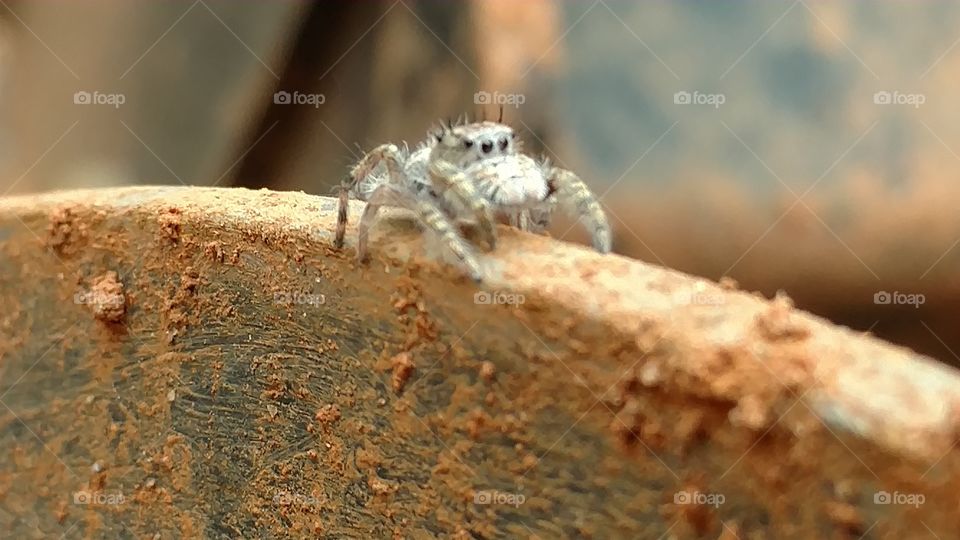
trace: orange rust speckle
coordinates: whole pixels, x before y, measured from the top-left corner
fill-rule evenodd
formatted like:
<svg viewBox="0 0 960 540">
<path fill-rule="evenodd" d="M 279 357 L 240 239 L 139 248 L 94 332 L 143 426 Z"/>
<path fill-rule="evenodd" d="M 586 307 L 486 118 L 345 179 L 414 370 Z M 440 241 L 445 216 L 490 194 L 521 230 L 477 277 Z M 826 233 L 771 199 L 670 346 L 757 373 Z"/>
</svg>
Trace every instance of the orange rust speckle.
<svg viewBox="0 0 960 540">
<path fill-rule="evenodd" d="M 375 495 L 382 496 L 394 493 L 399 487 L 376 476 L 371 476 L 368 480 L 368 485 Z"/>
<path fill-rule="evenodd" d="M 472 439 L 477 440 L 484 426 L 488 423 L 486 415 L 480 408 L 472 410 L 467 421 L 467 429 L 468 433 Z"/>
<path fill-rule="evenodd" d="M 66 502 L 62 501 L 58 504 L 55 513 L 56 519 L 59 524 L 63 524 L 66 518 L 69 514 L 67 510 L 67 506 Z"/>
<path fill-rule="evenodd" d="M 832 522 L 847 533 L 857 535 L 861 535 L 865 532 L 864 527 L 865 523 L 863 517 L 855 506 L 844 502 L 830 501 L 825 504 L 825 511 Z"/>
<path fill-rule="evenodd" d="M 738 281 L 731 277 L 727 276 L 722 276 L 719 281 L 719 285 L 725 290 L 732 291 L 739 290 L 740 286 Z"/>
<path fill-rule="evenodd" d="M 204 252 L 215 261 L 221 263 L 224 261 L 224 252 L 221 243 L 218 241 L 212 241 L 204 244 Z"/>
<path fill-rule="evenodd" d="M 73 223 L 75 218 L 74 212 L 68 207 L 60 207 L 52 210 L 49 216 L 50 222 L 47 228 L 48 235 L 47 244 L 56 251 L 61 252 L 70 241 L 74 232 L 74 227 Z"/>
<path fill-rule="evenodd" d="M 315 413 L 315 419 L 322 424 L 327 425 L 337 422 L 341 417 L 341 412 L 339 406 L 335 404 L 327 404 Z"/>
<path fill-rule="evenodd" d="M 391 359 L 392 371 L 392 376 L 391 381 L 393 389 L 397 392 L 401 392 L 413 372 L 415 367 L 409 352 L 403 352 L 396 355 Z"/>
<path fill-rule="evenodd" d="M 493 379 L 495 374 L 495 367 L 493 363 L 488 361 L 482 363 L 480 370 L 480 375 L 483 380 L 490 383 Z"/>
<path fill-rule="evenodd" d="M 122 284 L 119 280 L 116 272 L 110 271 L 95 279 L 89 292 L 87 304 L 97 319 L 106 322 L 118 322 L 124 318 L 126 300 Z"/>
<path fill-rule="evenodd" d="M 169 207 L 166 211 L 158 216 L 158 222 L 161 231 L 166 238 L 175 243 L 179 241 L 181 226 L 181 211 L 175 207 Z"/>
<path fill-rule="evenodd" d="M 793 315 L 794 306 L 792 300 L 781 291 L 771 303 L 767 310 L 757 316 L 756 321 L 757 328 L 762 336 L 769 341 L 786 340 L 801 340 L 807 338 L 810 334 L 810 330 L 798 321 Z"/>
<path fill-rule="evenodd" d="M 729 414 L 731 422 L 735 425 L 742 426 L 755 430 L 759 430 L 767 426 L 771 414 L 770 407 L 766 401 L 757 395 L 750 395 L 741 399 L 736 407 Z"/>
</svg>

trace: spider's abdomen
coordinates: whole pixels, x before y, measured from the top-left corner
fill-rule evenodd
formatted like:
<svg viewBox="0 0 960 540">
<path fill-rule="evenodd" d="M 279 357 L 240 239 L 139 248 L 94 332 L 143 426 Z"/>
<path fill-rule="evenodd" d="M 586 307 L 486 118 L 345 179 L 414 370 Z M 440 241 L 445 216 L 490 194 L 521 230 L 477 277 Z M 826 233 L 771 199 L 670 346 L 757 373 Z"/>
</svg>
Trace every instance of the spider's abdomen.
<svg viewBox="0 0 960 540">
<path fill-rule="evenodd" d="M 497 207 L 513 208 L 528 207 L 544 201 L 548 193 L 548 185 L 540 166 L 531 158 L 522 154 L 516 154 L 485 159 L 472 165 L 465 171 L 481 195 Z"/>
</svg>

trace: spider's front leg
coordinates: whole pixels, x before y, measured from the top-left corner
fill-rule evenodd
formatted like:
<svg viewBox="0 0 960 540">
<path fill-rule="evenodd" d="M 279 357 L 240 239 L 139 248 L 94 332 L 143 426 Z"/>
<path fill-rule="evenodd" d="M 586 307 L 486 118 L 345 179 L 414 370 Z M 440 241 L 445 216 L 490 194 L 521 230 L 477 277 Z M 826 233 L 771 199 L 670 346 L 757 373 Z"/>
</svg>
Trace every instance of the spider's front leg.
<svg viewBox="0 0 960 540">
<path fill-rule="evenodd" d="M 612 235 L 608 220 L 598 200 L 583 181 L 576 175 L 569 170 L 553 167 L 546 174 L 550 191 L 557 201 L 566 211 L 575 216 L 587 227 L 591 235 L 593 247 L 600 253 L 609 253 L 612 248 Z"/>
<path fill-rule="evenodd" d="M 476 220 L 484 239 L 491 249 L 495 248 L 497 239 L 494 218 L 488 201 L 478 192 L 470 178 L 462 171 L 456 168 L 453 164 L 441 159 L 431 160 L 429 167 L 429 172 L 432 184 L 442 192 L 451 191 L 460 204 L 464 206 L 473 216 Z"/>
<path fill-rule="evenodd" d="M 385 184 L 377 188 L 371 195 L 362 215 L 358 228 L 359 234 L 357 256 L 362 263 L 368 258 L 368 239 L 369 231 L 381 206 L 395 206 L 413 211 L 429 230 L 438 236 L 445 246 L 456 258 L 461 268 L 476 282 L 482 281 L 482 271 L 469 243 L 459 235 L 456 227 L 439 208 L 431 200 L 418 197 L 396 185 Z"/>
<path fill-rule="evenodd" d="M 390 184 L 400 185 L 403 179 L 402 164 L 403 160 L 399 149 L 394 144 L 384 144 L 367 153 L 351 170 L 348 176 L 341 184 L 338 206 L 338 212 L 334 244 L 338 249 L 343 247 L 347 223 L 349 193 L 381 163 L 386 165 Z"/>
</svg>

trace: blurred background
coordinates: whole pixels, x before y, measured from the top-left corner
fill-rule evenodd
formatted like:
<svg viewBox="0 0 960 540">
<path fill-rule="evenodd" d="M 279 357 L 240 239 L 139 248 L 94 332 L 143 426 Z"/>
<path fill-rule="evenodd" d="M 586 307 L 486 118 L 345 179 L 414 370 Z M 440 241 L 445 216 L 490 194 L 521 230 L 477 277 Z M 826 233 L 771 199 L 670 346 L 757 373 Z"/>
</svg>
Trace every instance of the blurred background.
<svg viewBox="0 0 960 540">
<path fill-rule="evenodd" d="M 745 289 L 771 295 L 782 289 L 802 308 L 959 366 L 960 252 L 960 107 L 960 4 L 946 1 L 924 3 L 795 1 L 669 2 L 605 0 L 388 0 L 382 1 L 182 0 L 129 2 L 124 0 L 1 0 L 0 11 L 0 193 L 7 195 L 70 188 L 146 184 L 265 187 L 327 195 L 362 152 L 381 142 L 418 141 L 436 119 L 504 110 L 505 121 L 517 127 L 529 149 L 579 173 L 600 194 L 615 227 L 615 249 L 622 254 L 714 279 L 729 275 Z M 586 240 L 578 227 L 560 221 L 552 234 L 573 241 Z"/>
</svg>

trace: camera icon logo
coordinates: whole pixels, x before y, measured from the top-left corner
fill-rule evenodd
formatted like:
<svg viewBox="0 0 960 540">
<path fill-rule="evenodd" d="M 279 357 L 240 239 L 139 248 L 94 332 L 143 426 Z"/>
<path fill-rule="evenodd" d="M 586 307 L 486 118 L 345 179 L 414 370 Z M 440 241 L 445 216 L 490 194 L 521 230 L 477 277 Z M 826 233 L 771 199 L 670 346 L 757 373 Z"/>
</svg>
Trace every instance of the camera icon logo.
<svg viewBox="0 0 960 540">
<path fill-rule="evenodd" d="M 686 491 L 679 491 L 674 494 L 674 504 L 678 505 L 682 505 L 691 504 L 692 500 L 691 494 Z"/>
<path fill-rule="evenodd" d="M 875 293 L 873 297 L 874 303 L 880 305 L 887 305 L 891 304 L 892 300 L 892 295 L 888 292 L 884 291 L 880 291 Z"/>
<path fill-rule="evenodd" d="M 880 105 L 886 105 L 892 103 L 892 94 L 888 91 L 879 91 L 873 94 L 873 99 L 874 103 Z"/>
<path fill-rule="evenodd" d="M 77 491 L 73 493 L 73 504 L 89 504 L 92 502 L 92 498 L 90 492 L 86 491 Z"/>
<path fill-rule="evenodd" d="M 274 104 L 284 105 L 289 104 L 292 102 L 291 94 L 286 91 L 279 91 L 273 94 L 273 100 Z"/>
<path fill-rule="evenodd" d="M 673 100 L 675 104 L 682 105 L 692 104 L 692 97 L 690 92 L 684 91 L 679 91 L 674 94 Z"/>
<path fill-rule="evenodd" d="M 483 490 L 475 492 L 474 497 L 474 503 L 486 505 L 491 504 L 492 500 L 492 495 L 490 491 Z"/>
<path fill-rule="evenodd" d="M 493 296 L 488 292 L 482 291 L 474 294 L 474 300 L 475 304 L 487 305 L 491 304 L 493 300 Z"/>
<path fill-rule="evenodd" d="M 92 96 L 90 92 L 84 91 L 77 91 L 73 96 L 73 100 L 74 104 L 80 105 L 84 105 L 92 103 Z"/>
<path fill-rule="evenodd" d="M 891 494 L 885 491 L 879 491 L 874 494 L 874 504 L 880 504 L 884 505 L 891 504 L 892 500 Z"/>
<path fill-rule="evenodd" d="M 490 93 L 486 91 L 479 91 L 474 94 L 474 103 L 478 105 L 488 105 L 492 103 L 492 97 Z"/>
</svg>

